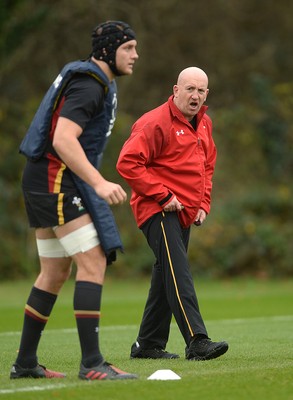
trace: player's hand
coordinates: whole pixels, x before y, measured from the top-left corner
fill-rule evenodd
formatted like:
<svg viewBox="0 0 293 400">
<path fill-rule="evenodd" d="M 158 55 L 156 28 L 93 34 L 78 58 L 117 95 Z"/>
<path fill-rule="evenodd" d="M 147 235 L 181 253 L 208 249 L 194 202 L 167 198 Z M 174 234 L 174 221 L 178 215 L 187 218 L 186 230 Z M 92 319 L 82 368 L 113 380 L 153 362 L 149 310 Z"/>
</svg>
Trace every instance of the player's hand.
<svg viewBox="0 0 293 400">
<path fill-rule="evenodd" d="M 106 180 L 102 180 L 104 181 L 98 185 L 95 189 L 96 193 L 102 198 L 110 205 L 115 205 L 124 203 L 127 199 L 127 195 L 126 193 L 120 185 Z"/>
</svg>

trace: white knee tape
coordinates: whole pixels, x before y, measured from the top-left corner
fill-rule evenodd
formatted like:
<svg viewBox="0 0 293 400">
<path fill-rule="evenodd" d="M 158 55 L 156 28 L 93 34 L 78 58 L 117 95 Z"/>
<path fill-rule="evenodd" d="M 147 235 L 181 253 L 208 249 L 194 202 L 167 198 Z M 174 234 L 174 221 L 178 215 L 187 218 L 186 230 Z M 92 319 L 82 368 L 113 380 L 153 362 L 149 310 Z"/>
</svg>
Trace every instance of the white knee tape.
<svg viewBox="0 0 293 400">
<path fill-rule="evenodd" d="M 51 258 L 59 258 L 68 257 L 68 255 L 63 247 L 57 238 L 53 238 L 49 239 L 37 239 L 36 241 L 37 243 L 37 247 L 39 256 Z"/>
<path fill-rule="evenodd" d="M 93 223 L 89 223 L 91 224 L 86 225 L 59 239 L 60 242 L 63 247 L 68 255 L 71 256 L 77 253 L 81 252 L 85 252 L 96 246 L 100 244 L 100 241 Z"/>
</svg>

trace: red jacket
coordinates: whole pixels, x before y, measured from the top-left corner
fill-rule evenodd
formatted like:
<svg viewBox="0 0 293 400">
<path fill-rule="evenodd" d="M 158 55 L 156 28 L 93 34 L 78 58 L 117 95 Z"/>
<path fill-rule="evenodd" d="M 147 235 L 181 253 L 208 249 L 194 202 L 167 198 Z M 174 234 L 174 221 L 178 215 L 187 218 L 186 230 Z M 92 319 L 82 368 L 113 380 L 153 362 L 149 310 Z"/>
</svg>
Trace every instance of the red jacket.
<svg viewBox="0 0 293 400">
<path fill-rule="evenodd" d="M 194 222 L 199 208 L 203 209 L 209 214 L 211 197 L 212 180 L 216 159 L 216 148 L 212 136 L 212 121 L 205 113 L 207 106 L 202 106 L 197 116 L 197 129 L 193 128 L 173 102 L 173 96 L 170 96 L 167 102 L 145 114 L 133 125 L 131 135 L 124 145 L 118 158 L 117 169 L 121 176 L 125 179 L 132 189 L 132 193 L 130 203 L 137 223 L 139 227 L 151 216 L 161 211 L 175 195 L 185 208 L 178 214 L 182 227 L 188 227 Z"/>
</svg>

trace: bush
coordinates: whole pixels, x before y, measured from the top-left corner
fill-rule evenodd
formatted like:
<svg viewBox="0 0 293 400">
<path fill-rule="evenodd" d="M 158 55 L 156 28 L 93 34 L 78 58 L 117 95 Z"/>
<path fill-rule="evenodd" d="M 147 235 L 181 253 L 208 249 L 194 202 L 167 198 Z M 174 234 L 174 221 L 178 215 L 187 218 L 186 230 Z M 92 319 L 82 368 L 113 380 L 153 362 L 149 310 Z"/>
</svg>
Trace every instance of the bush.
<svg viewBox="0 0 293 400">
<path fill-rule="evenodd" d="M 206 226 L 193 230 L 191 243 L 197 243 L 190 246 L 190 256 L 193 267 L 197 272 L 209 275 L 221 277 L 241 275 L 250 275 L 266 277 L 289 276 L 293 275 L 292 259 L 293 255 L 292 246 L 292 231 L 293 201 L 288 187 L 280 187 L 278 192 L 272 192 L 268 189 L 262 191 L 257 189 L 245 196 L 217 206 L 213 213 L 211 220 L 207 220 Z"/>
</svg>

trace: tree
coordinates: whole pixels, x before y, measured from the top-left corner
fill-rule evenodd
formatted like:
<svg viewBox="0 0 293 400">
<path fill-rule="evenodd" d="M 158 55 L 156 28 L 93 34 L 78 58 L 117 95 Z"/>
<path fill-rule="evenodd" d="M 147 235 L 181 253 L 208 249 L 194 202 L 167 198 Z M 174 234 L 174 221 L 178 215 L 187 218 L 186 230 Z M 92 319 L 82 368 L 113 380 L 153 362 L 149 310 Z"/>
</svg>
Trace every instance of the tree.
<svg viewBox="0 0 293 400">
<path fill-rule="evenodd" d="M 0 96 L 1 105 L 0 120 L 1 139 L 0 156 L 0 233 L 5 240 L 0 241 L 0 272 L 2 277 L 16 277 L 28 273 L 36 261 L 35 248 L 28 229 L 20 191 L 21 170 L 25 161 L 17 151 L 20 142 L 43 95 L 64 64 L 74 59 L 87 57 L 91 51 L 90 40 L 91 29 L 102 20 L 115 19 L 128 21 L 137 33 L 139 58 L 132 78 L 117 79 L 119 94 L 119 111 L 110 149 L 106 150 L 103 169 L 106 176 L 123 184 L 114 168 L 119 151 L 130 130 L 131 125 L 138 116 L 166 100 L 171 93 L 178 74 L 185 66 L 198 65 L 208 73 L 210 83 L 209 112 L 214 122 L 214 134 L 219 152 L 213 195 L 214 206 L 207 227 L 208 236 L 203 232 L 197 238 L 201 243 L 201 255 L 191 253 L 192 263 L 206 273 L 207 263 L 217 268 L 220 261 L 222 273 L 246 271 L 257 256 L 262 269 L 269 270 L 270 258 L 274 253 L 275 265 L 280 264 L 284 273 L 293 273 L 289 261 L 292 232 L 287 222 L 292 216 L 292 189 L 291 180 L 292 160 L 292 80 L 291 41 L 293 30 L 291 19 L 293 3 L 288 0 L 272 1 L 236 0 L 212 0 L 208 3 L 194 0 L 151 0 L 138 2 L 134 0 L 105 0 L 102 4 L 95 0 L 42 0 L 5 0 L 1 2 L 0 25 L 0 49 L 1 53 L 0 76 L 1 87 Z M 140 271 L 149 270 L 151 256 L 146 250 L 133 221 L 130 208 L 114 209 L 125 243 L 126 253 L 112 270 L 133 265 Z M 260 248 L 266 250 L 261 253 L 250 254 L 253 248 L 251 241 L 264 244 Z M 224 215 L 230 229 L 219 229 Z M 230 250 L 237 251 L 246 257 L 231 257 Z M 252 235 L 246 234 L 253 225 L 258 227 Z M 281 240 L 274 240 L 275 231 L 280 233 L 276 236 Z M 275 269 L 270 274 L 279 272 Z"/>
</svg>

